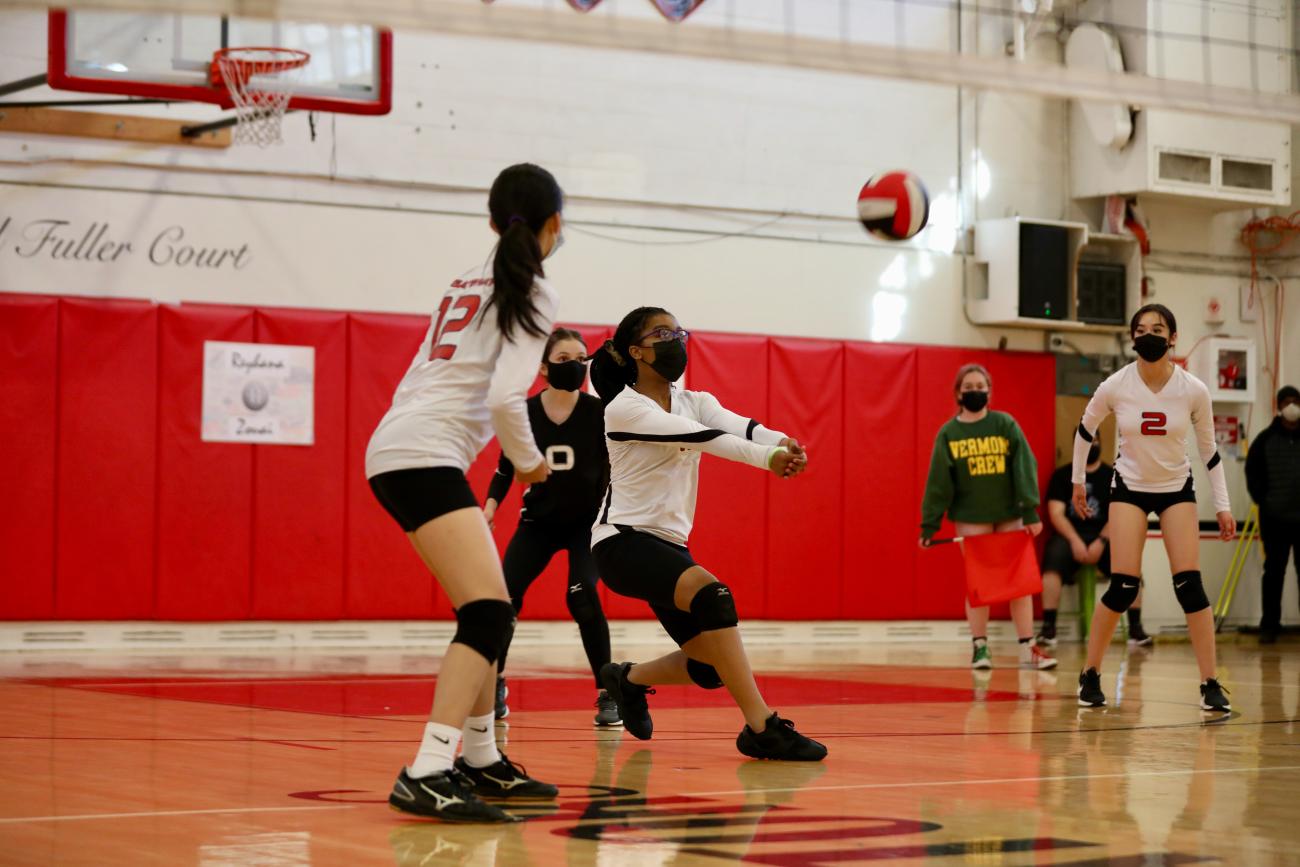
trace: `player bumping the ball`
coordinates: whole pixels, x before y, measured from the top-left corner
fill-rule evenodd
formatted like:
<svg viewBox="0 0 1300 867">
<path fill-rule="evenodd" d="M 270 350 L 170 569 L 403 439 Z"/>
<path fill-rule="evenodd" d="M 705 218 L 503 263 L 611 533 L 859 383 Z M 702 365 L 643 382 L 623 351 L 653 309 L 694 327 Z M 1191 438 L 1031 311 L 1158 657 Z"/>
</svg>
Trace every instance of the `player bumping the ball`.
<svg viewBox="0 0 1300 867">
<path fill-rule="evenodd" d="M 826 747 L 802 734 L 769 707 L 758 690 L 739 632 L 736 607 L 730 588 L 694 560 L 686 544 L 693 525 L 701 454 L 707 453 L 769 471 L 785 480 L 806 469 L 807 452 L 796 440 L 723 408 L 712 394 L 683 389 L 676 385 L 686 369 L 688 334 L 669 311 L 656 307 L 639 307 L 623 318 L 612 339 L 594 354 L 591 380 L 605 406 L 605 428 L 610 460 L 610 484 L 591 537 L 600 576 L 614 593 L 646 601 L 679 650 L 643 663 L 610 663 L 601 670 L 602 685 L 615 700 L 627 730 L 642 741 L 652 737 L 653 726 L 646 698 L 660 684 L 695 684 L 705 689 L 726 688 L 746 720 L 735 744 L 741 753 L 754 758 L 819 762 L 827 753 Z"/>
</svg>

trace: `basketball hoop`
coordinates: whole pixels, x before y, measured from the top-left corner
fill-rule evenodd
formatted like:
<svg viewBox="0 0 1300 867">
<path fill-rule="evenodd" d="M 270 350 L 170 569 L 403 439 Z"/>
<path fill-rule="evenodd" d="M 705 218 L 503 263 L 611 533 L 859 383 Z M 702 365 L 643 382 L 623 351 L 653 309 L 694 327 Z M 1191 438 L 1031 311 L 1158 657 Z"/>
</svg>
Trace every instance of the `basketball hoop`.
<svg viewBox="0 0 1300 867">
<path fill-rule="evenodd" d="M 213 86 L 225 86 L 235 107 L 236 117 L 233 139 L 236 144 L 252 143 L 264 148 L 281 142 L 281 125 L 297 80 L 297 73 L 310 61 L 310 53 L 301 50 L 275 47 L 237 47 L 218 50 L 214 54 L 210 72 Z M 257 86 L 252 85 L 253 79 L 260 79 Z"/>
</svg>

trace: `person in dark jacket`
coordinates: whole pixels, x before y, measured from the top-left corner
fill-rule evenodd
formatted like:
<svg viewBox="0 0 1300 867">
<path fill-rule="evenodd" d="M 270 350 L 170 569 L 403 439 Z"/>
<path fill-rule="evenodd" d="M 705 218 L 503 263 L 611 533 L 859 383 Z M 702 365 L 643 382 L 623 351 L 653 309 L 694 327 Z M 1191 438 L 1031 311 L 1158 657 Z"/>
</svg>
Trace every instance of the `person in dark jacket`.
<svg viewBox="0 0 1300 867">
<path fill-rule="evenodd" d="M 1246 466 L 1247 485 L 1250 496 L 1259 507 L 1259 525 L 1265 560 L 1261 589 L 1263 613 L 1260 624 L 1260 644 L 1270 644 L 1277 640 L 1281 624 L 1281 604 L 1288 557 L 1292 557 L 1300 574 L 1300 390 L 1290 384 L 1279 390 L 1276 401 L 1279 412 L 1269 427 L 1257 435 L 1248 452 Z"/>
</svg>

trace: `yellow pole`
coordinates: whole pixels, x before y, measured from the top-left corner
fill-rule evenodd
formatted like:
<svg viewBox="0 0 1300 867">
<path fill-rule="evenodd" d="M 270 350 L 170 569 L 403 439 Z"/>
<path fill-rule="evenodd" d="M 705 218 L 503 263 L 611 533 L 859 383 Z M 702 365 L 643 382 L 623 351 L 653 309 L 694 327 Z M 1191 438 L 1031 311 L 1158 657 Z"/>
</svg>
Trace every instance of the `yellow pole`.
<svg viewBox="0 0 1300 867">
<path fill-rule="evenodd" d="M 1238 539 L 1225 581 L 1222 586 L 1214 608 L 1216 631 L 1221 627 L 1229 612 L 1239 580 L 1247 562 L 1250 550 L 1258 536 L 1259 526 L 1258 507 L 1252 504 L 1251 508 Z"/>
</svg>

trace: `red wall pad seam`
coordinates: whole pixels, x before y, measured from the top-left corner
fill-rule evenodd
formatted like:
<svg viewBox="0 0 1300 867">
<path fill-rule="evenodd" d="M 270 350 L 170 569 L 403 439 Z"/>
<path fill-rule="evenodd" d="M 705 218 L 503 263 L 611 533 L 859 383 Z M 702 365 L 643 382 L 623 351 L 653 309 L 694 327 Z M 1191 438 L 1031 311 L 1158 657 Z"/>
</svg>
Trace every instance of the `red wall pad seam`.
<svg viewBox="0 0 1300 867">
<path fill-rule="evenodd" d="M 369 438 L 391 403 L 393 392 L 415 354 L 428 327 L 428 317 L 409 315 L 353 314 L 348 317 L 349 367 L 347 405 L 347 437 L 345 471 L 348 479 L 346 510 L 347 539 L 344 578 L 344 615 L 349 618 L 451 619 L 452 608 L 398 525 L 377 502 L 366 481 L 364 459 Z"/>
<path fill-rule="evenodd" d="M 838 342 L 773 337 L 770 350 L 769 407 L 772 426 L 809 445 L 809 468 L 796 479 L 778 479 L 770 475 L 767 532 L 768 579 L 767 617 L 774 619 L 832 619 L 840 617 L 843 575 L 843 395 L 844 343 Z"/>
<path fill-rule="evenodd" d="M 157 307 L 145 301 L 61 300 L 60 409 L 55 617 L 71 619 L 147 619 L 153 616 L 157 378 Z"/>
<path fill-rule="evenodd" d="M 254 342 L 254 311 L 250 308 L 185 304 L 160 308 L 158 491 L 159 504 L 156 617 L 169 620 L 239 620 L 251 617 L 251 547 L 252 455 L 255 445 L 201 441 L 201 430 L 204 341 Z"/>
<path fill-rule="evenodd" d="M 0 436 L 4 437 L 0 453 L 0 485 L 8 494 L 0 498 L 0 619 L 47 619 L 54 616 L 55 516 L 59 301 L 48 296 L 0 295 Z"/>
<path fill-rule="evenodd" d="M 844 573 L 842 619 L 911 619 L 917 602 L 916 560 L 919 515 L 909 505 L 920 502 L 913 469 L 922 450 L 927 460 L 930 452 L 919 446 L 915 428 L 915 381 L 918 348 L 885 344 L 853 343 L 846 344 L 844 385 L 843 552 Z"/>
<path fill-rule="evenodd" d="M 258 342 L 315 347 L 315 441 L 311 446 L 258 445 L 253 485 L 252 616 L 256 619 L 325 620 L 343 617 L 343 539 L 345 531 L 345 429 L 346 413 L 347 315 L 342 313 L 259 309 L 256 317 Z"/>
<path fill-rule="evenodd" d="M 766 524 L 769 504 L 767 474 L 756 468 L 708 456 L 702 457 L 695 527 L 690 543 L 695 559 L 732 588 L 739 615 L 745 619 L 761 619 L 768 616 L 767 600 L 768 560 L 764 546 L 755 540 L 742 543 L 744 528 L 763 528 Z M 770 425 L 768 398 L 769 340 L 761 336 L 694 333 L 689 344 L 690 360 L 686 377 L 688 389 L 711 392 L 723 406 L 742 416 Z"/>
</svg>

